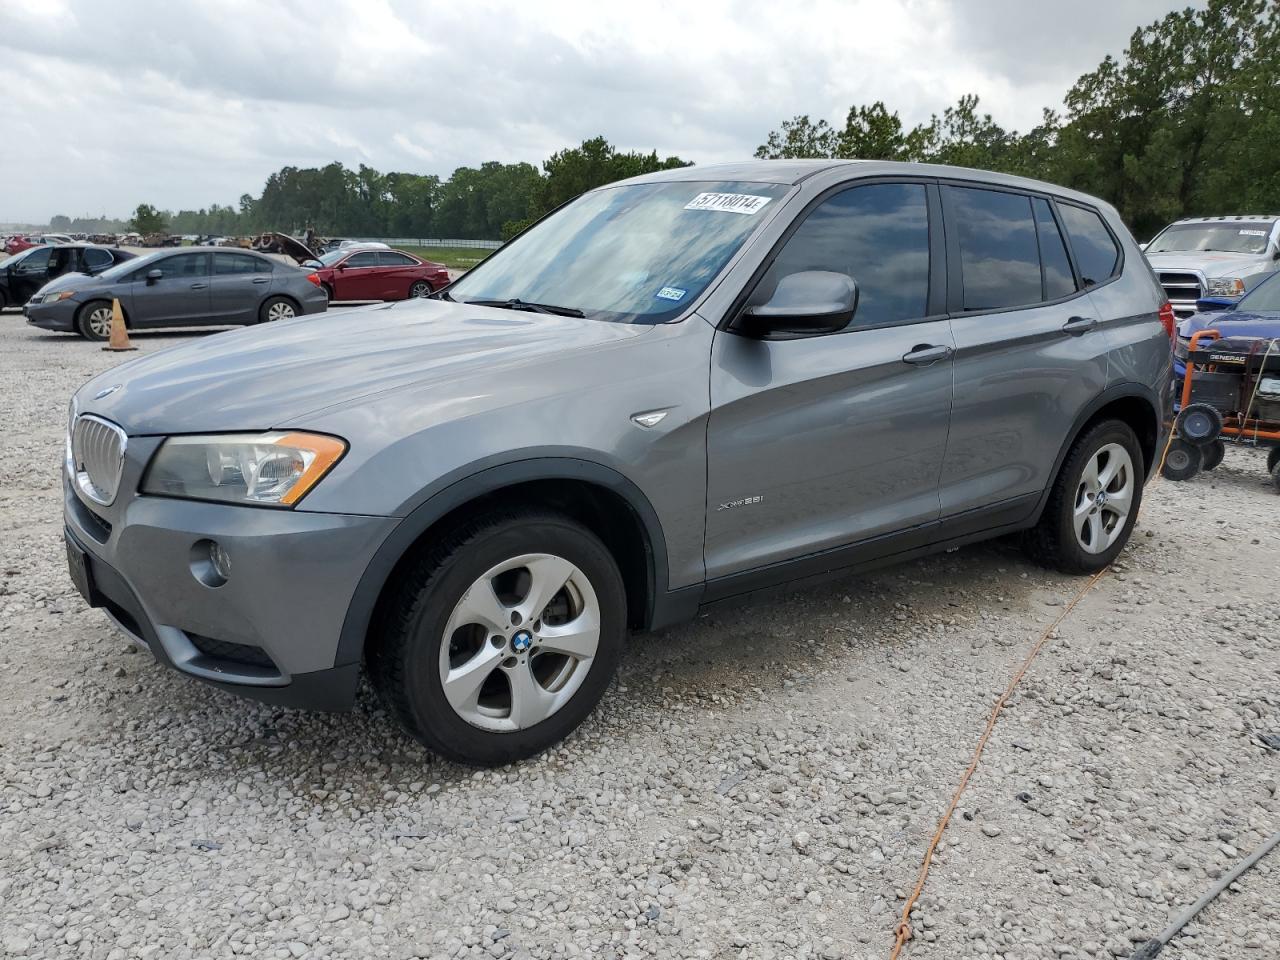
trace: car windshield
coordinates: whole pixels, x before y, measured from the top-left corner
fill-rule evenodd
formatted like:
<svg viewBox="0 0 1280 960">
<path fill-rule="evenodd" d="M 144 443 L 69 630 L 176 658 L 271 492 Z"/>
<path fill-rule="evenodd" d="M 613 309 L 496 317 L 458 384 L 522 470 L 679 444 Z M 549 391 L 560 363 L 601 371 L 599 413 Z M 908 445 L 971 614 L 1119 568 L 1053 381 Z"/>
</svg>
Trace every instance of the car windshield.
<svg viewBox="0 0 1280 960">
<path fill-rule="evenodd" d="M 162 258 L 165 254 L 161 252 L 156 252 L 121 262 L 98 274 L 98 278 L 113 282 L 121 279 L 130 272 Z"/>
<path fill-rule="evenodd" d="M 1272 276 L 1242 298 L 1236 305 L 1236 311 L 1264 313 L 1280 313 L 1280 278 L 1280 274 L 1272 274 Z"/>
<path fill-rule="evenodd" d="M 656 323 L 675 317 L 706 288 L 769 211 L 768 205 L 786 194 L 788 186 L 750 182 L 693 181 L 639 183 L 599 189 L 581 197 L 502 248 L 451 286 L 448 293 L 454 300 L 551 306 L 584 313 L 594 318 L 623 322 Z"/>
<path fill-rule="evenodd" d="M 1174 224 L 1163 231 L 1149 244 L 1146 253 L 1154 253 L 1204 251 L 1261 254 L 1265 253 L 1272 226 L 1270 222 L 1232 221 L 1217 223 Z"/>
</svg>

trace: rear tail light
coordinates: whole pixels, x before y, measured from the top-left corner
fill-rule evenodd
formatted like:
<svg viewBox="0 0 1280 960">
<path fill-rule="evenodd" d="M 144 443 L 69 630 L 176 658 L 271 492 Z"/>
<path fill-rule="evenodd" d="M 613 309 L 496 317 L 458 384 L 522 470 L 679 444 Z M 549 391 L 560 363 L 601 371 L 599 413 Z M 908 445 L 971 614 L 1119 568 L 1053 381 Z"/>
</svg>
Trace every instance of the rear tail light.
<svg viewBox="0 0 1280 960">
<path fill-rule="evenodd" d="M 306 276 L 306 280 L 312 283 L 317 286 L 321 286 L 321 282 L 320 278 L 318 274 L 313 272 Z"/>
<path fill-rule="evenodd" d="M 1170 302 L 1166 301 L 1160 306 L 1158 314 L 1161 323 L 1168 337 L 1173 341 L 1176 336 L 1176 319 L 1173 306 Z"/>
</svg>

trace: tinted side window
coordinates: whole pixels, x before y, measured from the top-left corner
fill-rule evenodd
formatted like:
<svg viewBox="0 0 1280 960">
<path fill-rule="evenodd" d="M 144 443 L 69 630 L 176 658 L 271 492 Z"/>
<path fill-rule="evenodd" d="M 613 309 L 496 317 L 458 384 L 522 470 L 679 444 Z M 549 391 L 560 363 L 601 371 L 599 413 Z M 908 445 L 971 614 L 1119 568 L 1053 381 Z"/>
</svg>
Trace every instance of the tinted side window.
<svg viewBox="0 0 1280 960">
<path fill-rule="evenodd" d="M 94 248 L 86 248 L 83 252 L 83 259 L 86 269 L 93 269 L 95 270 L 109 266 L 113 261 L 112 255 L 108 251 Z"/>
<path fill-rule="evenodd" d="M 214 257 L 214 272 L 219 275 L 264 273 L 270 270 L 266 263 L 258 258 L 242 254 L 216 253 Z"/>
<path fill-rule="evenodd" d="M 929 230 L 926 188 L 920 184 L 886 184 L 857 186 L 828 198 L 810 212 L 782 250 L 751 300 L 761 302 L 771 294 L 780 278 L 799 271 L 820 270 L 845 273 L 855 279 L 860 293 L 853 327 L 920 318 L 926 316 L 929 278 Z"/>
<path fill-rule="evenodd" d="M 353 255 L 345 261 L 347 267 L 351 268 L 372 267 L 378 265 L 378 254 L 375 252 L 362 252 Z"/>
<path fill-rule="evenodd" d="M 1058 208 L 1063 220 L 1074 254 L 1085 287 L 1103 283 L 1114 275 L 1119 259 L 1118 247 L 1099 215 L 1095 211 L 1060 202 Z"/>
<path fill-rule="evenodd" d="M 378 255 L 379 264 L 383 266 L 408 266 L 415 265 L 416 261 L 404 254 L 393 252 L 380 252 Z"/>
<path fill-rule="evenodd" d="M 1055 300 L 1075 293 L 1075 282 L 1064 242 L 1047 200 L 1040 198 L 1033 198 L 1032 202 L 1039 241 L 1039 248 L 1044 280 L 1044 300 Z"/>
<path fill-rule="evenodd" d="M 15 266 L 15 271 L 22 274 L 37 274 L 44 273 L 48 268 L 53 248 L 46 247 L 36 249 L 18 262 Z"/>
<path fill-rule="evenodd" d="M 181 277 L 186 278 L 205 277 L 208 272 L 207 256 L 203 254 L 184 254 L 167 258 L 154 264 L 153 267 L 162 270 L 165 277 Z M 142 271 L 144 276 L 147 271 Z"/>
<path fill-rule="evenodd" d="M 946 187 L 960 245 L 964 311 L 1007 308 L 1033 304 L 1041 300 L 1041 273 L 1036 231 L 1029 197 L 983 189 Z"/>
</svg>

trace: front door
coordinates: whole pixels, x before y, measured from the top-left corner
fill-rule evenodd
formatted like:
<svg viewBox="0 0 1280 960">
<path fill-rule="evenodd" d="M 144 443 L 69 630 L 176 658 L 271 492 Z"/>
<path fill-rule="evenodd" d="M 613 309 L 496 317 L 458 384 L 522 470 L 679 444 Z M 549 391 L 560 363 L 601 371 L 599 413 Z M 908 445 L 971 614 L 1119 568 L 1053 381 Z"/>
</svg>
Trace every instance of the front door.
<svg viewBox="0 0 1280 960">
<path fill-rule="evenodd" d="M 381 299 L 381 292 L 378 276 L 379 272 L 378 255 L 376 251 L 360 251 L 349 256 L 334 272 L 334 299 L 341 301 Z"/>
<path fill-rule="evenodd" d="M 152 262 L 138 269 L 131 284 L 131 305 L 130 322 L 132 326 L 202 324 L 208 322 L 210 310 L 209 254 L 204 251 L 171 255 Z M 157 280 L 147 280 L 147 274 L 158 269 L 161 275 Z"/>
<path fill-rule="evenodd" d="M 716 334 L 711 361 L 705 563 L 709 580 L 931 524 L 940 517 L 939 484 L 952 401 L 951 332 L 941 307 L 945 293 L 936 187 L 919 182 L 879 182 L 848 187 L 819 201 L 803 217 L 747 301 L 764 303 L 781 277 L 801 270 L 829 270 L 852 276 L 860 292 L 853 321 L 842 332 L 802 339 L 763 342 L 722 330 Z"/>
</svg>

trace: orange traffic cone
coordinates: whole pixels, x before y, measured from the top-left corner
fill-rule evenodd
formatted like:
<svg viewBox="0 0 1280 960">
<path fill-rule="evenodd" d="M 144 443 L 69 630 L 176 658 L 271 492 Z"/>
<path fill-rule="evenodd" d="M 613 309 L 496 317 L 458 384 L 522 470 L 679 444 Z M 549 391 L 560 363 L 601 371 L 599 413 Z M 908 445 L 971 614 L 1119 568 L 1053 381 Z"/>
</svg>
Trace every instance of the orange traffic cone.
<svg viewBox="0 0 1280 960">
<path fill-rule="evenodd" d="M 113 299 L 110 335 L 108 345 L 102 348 L 105 351 L 130 351 L 138 349 L 130 342 L 119 299 Z"/>
</svg>

